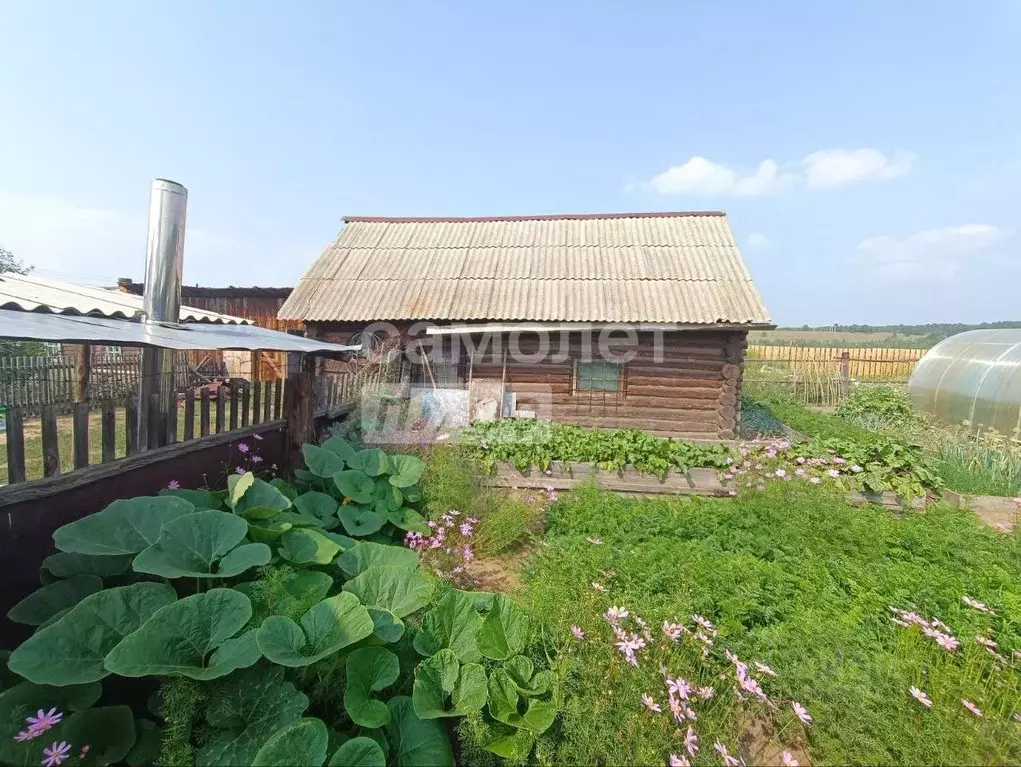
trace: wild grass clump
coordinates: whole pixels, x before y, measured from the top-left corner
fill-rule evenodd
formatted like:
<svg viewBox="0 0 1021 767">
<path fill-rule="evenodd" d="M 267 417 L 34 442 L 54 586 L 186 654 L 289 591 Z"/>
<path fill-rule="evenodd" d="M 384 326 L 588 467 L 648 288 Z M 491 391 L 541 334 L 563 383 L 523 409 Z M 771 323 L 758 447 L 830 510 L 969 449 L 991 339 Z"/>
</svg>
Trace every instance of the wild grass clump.
<svg viewBox="0 0 1021 767">
<path fill-rule="evenodd" d="M 948 487 L 961 493 L 1005 496 L 1012 497 L 1021 496 L 1021 437 L 1017 429 L 1009 438 L 994 429 L 979 428 L 975 433 L 963 426 L 945 428 L 936 433 L 933 438 L 936 468 L 943 477 Z"/>
<path fill-rule="evenodd" d="M 565 667 L 565 702 L 550 761 L 559 764 L 665 764 L 671 754 L 698 763 L 721 763 L 715 742 L 752 763 L 782 763 L 783 754 L 804 764 L 1017 764 L 1021 750 L 1021 646 L 1021 535 L 1004 535 L 979 525 L 971 513 L 935 503 L 924 512 L 894 515 L 878 507 L 851 508 L 838 490 L 798 483 L 769 482 L 764 491 L 743 493 L 735 499 L 627 499 L 592 489 L 570 494 L 549 510 L 548 539 L 528 571 L 527 594 L 534 612 L 547 620 Z M 708 695 L 669 693 L 668 679 L 715 690 Z M 694 757 L 684 748 L 690 726 L 700 749 Z M 683 700 L 682 721 L 670 711 L 671 700 Z"/>
</svg>

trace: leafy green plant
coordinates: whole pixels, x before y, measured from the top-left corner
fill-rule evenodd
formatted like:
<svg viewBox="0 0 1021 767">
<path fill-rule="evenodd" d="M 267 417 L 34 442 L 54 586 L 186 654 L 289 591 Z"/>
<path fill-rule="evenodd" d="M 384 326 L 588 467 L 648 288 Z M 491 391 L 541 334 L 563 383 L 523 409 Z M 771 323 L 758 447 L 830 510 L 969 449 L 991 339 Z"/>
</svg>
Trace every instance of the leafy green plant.
<svg viewBox="0 0 1021 767">
<path fill-rule="evenodd" d="M 518 607 L 499 596 L 451 591 L 436 601 L 436 584 L 420 570 L 418 553 L 402 545 L 405 536 L 431 533 L 416 507 L 425 462 L 412 455 L 389 455 L 375 448 L 357 450 L 335 436 L 322 445 L 303 446 L 307 464 L 293 483 L 232 474 L 224 491 L 165 490 L 160 496 L 118 500 L 104 510 L 58 529 L 53 536 L 59 550 L 42 564 L 43 587 L 11 609 L 9 617 L 35 628 L 35 634 L 3 658 L 0 700 L 0 764 L 36 765 L 54 749 L 66 764 L 127 764 L 308 765 L 453 765 L 453 753 L 445 729 L 432 720 L 482 711 L 489 701 L 488 666 L 523 646 L 527 621 Z M 110 683 L 112 677 L 146 679 L 160 686 L 146 713 L 119 700 L 130 687 Z M 468 649 L 466 658 L 445 645 Z"/>
<path fill-rule="evenodd" d="M 855 385 L 848 395 L 837 407 L 836 414 L 840 417 L 869 429 L 883 428 L 891 426 L 900 426 L 917 422 L 921 417 L 914 408 L 904 389 L 890 386 Z"/>
</svg>

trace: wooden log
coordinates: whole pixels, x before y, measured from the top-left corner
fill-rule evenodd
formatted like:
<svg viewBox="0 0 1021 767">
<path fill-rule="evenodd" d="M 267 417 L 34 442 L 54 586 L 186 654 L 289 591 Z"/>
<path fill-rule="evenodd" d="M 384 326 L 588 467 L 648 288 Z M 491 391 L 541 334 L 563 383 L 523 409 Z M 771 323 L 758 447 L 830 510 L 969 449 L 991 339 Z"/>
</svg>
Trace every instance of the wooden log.
<svg viewBox="0 0 1021 767">
<path fill-rule="evenodd" d="M 241 420 L 240 425 L 243 427 L 248 427 L 250 420 L 251 387 L 249 383 L 244 383 L 241 387 Z"/>
<path fill-rule="evenodd" d="M 86 468 L 89 464 L 89 413 L 90 407 L 88 402 L 80 401 L 73 404 L 72 436 L 74 469 Z"/>
<path fill-rule="evenodd" d="M 701 379 L 694 380 L 678 380 L 673 384 L 656 386 L 646 385 L 636 385 L 629 379 L 627 396 L 642 396 L 671 399 L 682 398 L 718 398 L 724 390 L 724 382 Z"/>
<path fill-rule="evenodd" d="M 101 459 L 104 463 L 116 460 L 116 413 L 113 400 L 105 400 L 101 407 Z"/>
<path fill-rule="evenodd" d="M 262 395 L 263 387 L 261 381 L 255 381 L 253 388 L 252 413 L 252 423 L 255 424 L 259 423 L 262 419 Z"/>
<path fill-rule="evenodd" d="M 184 411 L 184 421 L 183 440 L 190 440 L 194 438 L 195 402 L 193 389 L 188 388 L 185 393 L 184 402 L 185 406 Z"/>
<path fill-rule="evenodd" d="M 682 375 L 675 374 L 665 375 L 645 375 L 629 373 L 627 379 L 629 388 L 640 386 L 676 386 L 680 385 L 695 386 L 712 386 L 711 382 L 723 382 L 722 376 L 719 371 L 688 371 Z"/>
<path fill-rule="evenodd" d="M 314 439 L 313 401 L 314 396 L 315 358 L 307 354 L 290 353 L 288 357 L 288 375 L 283 407 L 286 424 L 285 431 L 285 443 L 281 469 L 286 477 L 292 476 L 295 469 L 301 466 L 302 458 L 301 448 L 303 444 Z"/>
<path fill-rule="evenodd" d="M 92 344 L 84 343 L 78 346 L 75 362 L 75 386 L 73 394 L 73 402 L 88 402 L 90 395 L 90 382 L 92 371 Z M 76 456 L 76 468 L 78 468 Z"/>
<path fill-rule="evenodd" d="M 41 420 L 43 459 L 43 468 L 44 478 L 60 474 L 60 466 L 59 443 L 57 427 L 57 415 L 55 405 L 43 405 Z"/>
<path fill-rule="evenodd" d="M 238 417 L 240 393 L 240 387 L 236 384 L 231 386 L 230 397 L 229 429 L 232 431 L 238 428 Z"/>
<path fill-rule="evenodd" d="M 208 387 L 203 386 L 200 392 L 200 417 L 199 433 L 201 437 L 209 436 L 210 430 L 210 396 Z"/>
<path fill-rule="evenodd" d="M 138 412 L 137 399 L 133 398 L 128 398 L 125 403 L 125 438 L 126 454 L 130 456 L 134 455 L 138 452 L 137 447 Z"/>
<path fill-rule="evenodd" d="M 23 415 L 20 409 L 12 409 L 7 412 L 5 429 L 6 433 L 7 474 L 9 484 L 26 481 L 25 460 Z"/>
<path fill-rule="evenodd" d="M 226 412 L 226 388 L 223 384 L 217 388 L 216 397 L 217 403 L 215 421 L 215 430 L 218 434 L 224 431 Z"/>
<path fill-rule="evenodd" d="M 741 365 L 729 364 L 724 365 L 721 372 L 725 380 L 737 380 L 741 374 Z"/>
</svg>

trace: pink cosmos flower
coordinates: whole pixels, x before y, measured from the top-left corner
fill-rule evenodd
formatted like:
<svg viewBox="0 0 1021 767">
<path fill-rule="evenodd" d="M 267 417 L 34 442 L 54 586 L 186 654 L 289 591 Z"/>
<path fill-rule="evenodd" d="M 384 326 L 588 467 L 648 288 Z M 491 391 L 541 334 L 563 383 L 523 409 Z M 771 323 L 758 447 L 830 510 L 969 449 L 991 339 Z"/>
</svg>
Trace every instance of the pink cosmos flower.
<svg viewBox="0 0 1021 767">
<path fill-rule="evenodd" d="M 253 434 L 253 439 L 257 441 L 262 441 L 263 437 L 259 434 Z M 87 748 L 87 747 L 88 746 L 84 747 Z"/>
<path fill-rule="evenodd" d="M 461 536 L 469 537 L 473 535 L 473 529 L 471 525 L 466 522 L 460 525 L 459 529 Z"/>
<path fill-rule="evenodd" d="M 740 760 L 730 755 L 726 746 L 718 742 L 714 742 L 714 748 L 719 754 L 722 757 L 725 767 L 739 767 L 741 764 Z"/>
<path fill-rule="evenodd" d="M 586 541 L 592 544 L 596 545 L 600 545 L 603 543 L 600 538 L 596 537 L 590 537 L 586 537 Z"/>
<path fill-rule="evenodd" d="M 809 479 L 810 483 L 815 484 L 819 484 L 822 480 L 818 477 L 814 476 Z"/>
<path fill-rule="evenodd" d="M 712 623 L 707 619 L 700 615 L 696 614 L 692 614 L 691 617 L 693 621 L 704 629 L 708 631 L 713 629 Z"/>
<path fill-rule="evenodd" d="M 715 693 L 715 689 L 710 686 L 706 686 L 698 689 L 697 692 L 698 696 L 704 700 L 708 700 L 712 698 Z"/>
<path fill-rule="evenodd" d="M 250 459 L 252 463 L 257 464 L 263 462 L 264 459 L 261 456 L 253 454 Z"/>
<path fill-rule="evenodd" d="M 965 595 L 960 598 L 966 605 L 980 612 L 991 614 L 995 614 L 986 605 L 966 595 Z"/>
<path fill-rule="evenodd" d="M 697 736 L 693 728 L 689 726 L 685 735 L 684 744 L 688 752 L 691 756 L 695 756 L 699 749 Z"/>
<path fill-rule="evenodd" d="M 839 465 L 846 463 L 846 461 L 844 458 L 837 456 L 832 459 L 832 463 Z"/>
<path fill-rule="evenodd" d="M 670 697 L 676 696 L 683 700 L 687 700 L 696 689 L 683 678 L 677 678 L 673 679 L 668 677 L 666 683 Z"/>
<path fill-rule="evenodd" d="M 579 640 L 583 640 L 585 636 L 584 631 L 580 627 L 576 625 L 572 625 L 570 630 L 575 639 Z"/>
<path fill-rule="evenodd" d="M 840 471 L 836 469 L 830 469 L 826 471 L 827 475 L 834 478 L 838 478 L 840 475 Z"/>
<path fill-rule="evenodd" d="M 684 633 L 688 630 L 681 624 L 673 624 L 665 621 L 662 628 L 664 634 L 673 641 L 677 641 L 683 633 Z"/>
<path fill-rule="evenodd" d="M 672 715 L 679 724 L 685 720 L 685 707 L 683 702 L 671 695 L 669 698 L 669 707 Z"/>
<path fill-rule="evenodd" d="M 656 703 L 653 697 L 646 693 L 642 693 L 642 704 L 650 711 L 656 713 L 660 713 L 662 710 L 660 705 Z"/>
<path fill-rule="evenodd" d="M 802 468 L 799 468 L 794 471 L 795 476 L 802 477 L 806 475 L 806 471 Z"/>
<path fill-rule="evenodd" d="M 89 751 L 90 746 L 86 744 L 82 746 L 80 754 L 80 758 L 82 758 L 86 757 Z"/>
<path fill-rule="evenodd" d="M 754 664 L 759 672 L 773 677 L 777 676 L 776 672 L 767 665 L 756 661 Z"/>
<path fill-rule="evenodd" d="M 35 717 L 30 716 L 26 718 L 26 722 L 29 726 L 29 731 L 34 730 L 37 735 L 42 733 L 48 730 L 57 724 L 62 720 L 63 713 L 52 707 L 49 711 L 38 710 Z"/>
<path fill-rule="evenodd" d="M 780 468 L 779 468 L 775 470 L 775 476 L 782 478 L 786 477 L 787 473 L 784 469 Z"/>
<path fill-rule="evenodd" d="M 813 722 L 812 718 L 802 704 L 798 702 L 792 702 L 792 709 L 798 717 L 804 724 L 809 725 Z"/>
<path fill-rule="evenodd" d="M 976 642 L 981 645 L 989 649 L 997 649 L 997 643 L 990 639 L 980 635 L 976 636 Z"/>
<path fill-rule="evenodd" d="M 910 694 L 922 705 L 927 709 L 931 708 L 933 704 L 924 691 L 914 686 L 909 688 Z"/>
<path fill-rule="evenodd" d="M 636 653 L 645 647 L 647 642 L 638 635 L 633 635 L 614 644 L 624 656 L 627 662 L 631 665 L 637 667 L 638 665 Z"/>
<path fill-rule="evenodd" d="M 790 751 L 783 751 L 781 756 L 784 767 L 799 767 L 799 763 L 793 756 Z"/>
<path fill-rule="evenodd" d="M 249 452 L 250 448 L 248 444 L 243 442 L 239 442 L 236 446 L 239 452 L 243 454 L 247 454 Z"/>
<path fill-rule="evenodd" d="M 18 742 L 22 742 L 33 739 L 41 734 L 31 729 L 18 732 L 14 737 L 14 741 Z"/>
<path fill-rule="evenodd" d="M 804 464 L 806 461 L 805 457 L 799 456 L 795 459 L 798 464 Z"/>
<path fill-rule="evenodd" d="M 466 563 L 472 561 L 474 557 L 473 551 L 469 545 L 465 545 L 462 550 L 462 557 Z"/>
<path fill-rule="evenodd" d="M 670 754 L 669 759 L 669 763 L 670 767 L 690 767 L 690 762 L 684 755 Z"/>
<path fill-rule="evenodd" d="M 69 757 L 71 748 L 71 744 L 65 741 L 59 743 L 55 742 L 50 746 L 45 748 L 43 752 L 44 759 L 41 763 L 42 767 L 56 767 Z"/>
<path fill-rule="evenodd" d="M 594 590 L 598 592 L 606 592 L 607 589 L 601 584 L 597 582 L 592 582 L 591 585 Z"/>
<path fill-rule="evenodd" d="M 234 471 L 234 473 L 239 475 L 243 475 L 247 472 L 246 471 L 243 467 L 239 466 L 237 466 Z"/>
<path fill-rule="evenodd" d="M 964 706 L 976 717 L 983 718 L 983 712 L 973 703 L 967 700 L 962 698 L 961 701 Z"/>
<path fill-rule="evenodd" d="M 175 479 L 171 479 L 167 485 L 167 489 L 173 490 L 180 489 L 181 486 L 179 481 Z"/>
</svg>

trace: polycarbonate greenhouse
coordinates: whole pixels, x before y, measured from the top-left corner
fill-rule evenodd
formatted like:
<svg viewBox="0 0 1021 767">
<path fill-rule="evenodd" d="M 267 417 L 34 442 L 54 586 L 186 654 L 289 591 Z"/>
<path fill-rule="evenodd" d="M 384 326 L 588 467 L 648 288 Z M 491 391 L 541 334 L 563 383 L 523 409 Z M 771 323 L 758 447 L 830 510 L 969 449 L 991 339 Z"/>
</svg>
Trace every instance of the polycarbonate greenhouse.
<svg viewBox="0 0 1021 767">
<path fill-rule="evenodd" d="M 909 394 L 914 404 L 919 410 L 930 413 L 947 423 L 958 425 L 967 420 L 972 427 L 993 428 L 1006 435 L 1021 427 L 1021 329 L 970 330 L 947 338 L 935 346 L 917 363 L 909 382 Z"/>
</svg>

